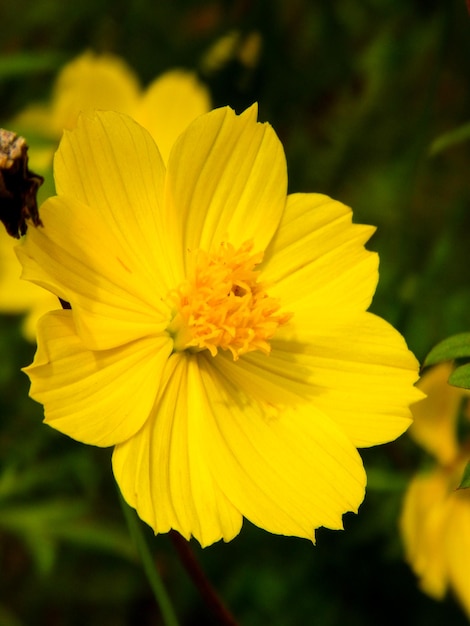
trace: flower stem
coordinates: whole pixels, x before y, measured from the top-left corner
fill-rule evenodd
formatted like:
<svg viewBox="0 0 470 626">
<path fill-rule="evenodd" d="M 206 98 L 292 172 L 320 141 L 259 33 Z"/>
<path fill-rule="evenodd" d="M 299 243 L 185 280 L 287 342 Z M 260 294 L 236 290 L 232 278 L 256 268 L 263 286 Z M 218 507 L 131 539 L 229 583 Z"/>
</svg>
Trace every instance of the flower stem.
<svg viewBox="0 0 470 626">
<path fill-rule="evenodd" d="M 224 626 L 237 626 L 236 620 L 228 610 L 210 583 L 201 567 L 197 561 L 191 549 L 189 542 L 184 539 L 178 532 L 171 530 L 169 534 L 176 550 L 188 574 L 199 591 L 202 597 L 218 619 L 218 623 Z"/>
<path fill-rule="evenodd" d="M 154 560 L 142 531 L 141 524 L 135 513 L 125 501 L 120 492 L 119 493 L 120 501 L 129 530 L 131 537 L 134 542 L 141 560 L 144 570 L 158 606 L 159 606 L 163 620 L 164 626 L 178 626 L 178 621 L 170 600 L 157 569 Z"/>
</svg>

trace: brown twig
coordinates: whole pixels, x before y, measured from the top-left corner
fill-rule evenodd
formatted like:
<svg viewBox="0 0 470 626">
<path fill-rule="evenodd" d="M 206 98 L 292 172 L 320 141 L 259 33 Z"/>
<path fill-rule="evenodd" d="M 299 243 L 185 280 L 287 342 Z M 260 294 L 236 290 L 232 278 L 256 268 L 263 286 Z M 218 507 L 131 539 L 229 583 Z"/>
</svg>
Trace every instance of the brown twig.
<svg viewBox="0 0 470 626">
<path fill-rule="evenodd" d="M 238 623 L 226 607 L 209 581 L 197 560 L 189 544 L 178 532 L 171 530 L 170 537 L 182 563 L 193 582 L 204 600 L 211 609 L 219 621 L 220 624 L 226 626 L 238 626 Z"/>
</svg>

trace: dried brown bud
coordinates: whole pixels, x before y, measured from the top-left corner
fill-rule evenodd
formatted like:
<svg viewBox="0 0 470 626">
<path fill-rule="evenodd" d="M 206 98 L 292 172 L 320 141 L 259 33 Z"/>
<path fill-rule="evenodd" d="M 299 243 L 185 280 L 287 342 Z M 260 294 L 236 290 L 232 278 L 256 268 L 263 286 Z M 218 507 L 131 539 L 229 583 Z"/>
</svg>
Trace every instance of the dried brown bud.
<svg viewBox="0 0 470 626">
<path fill-rule="evenodd" d="M 27 153 L 28 147 L 24 138 L 11 131 L 0 129 L 0 219 L 11 236 L 18 238 L 27 231 L 27 219 L 30 219 L 35 226 L 41 225 L 37 204 L 37 192 L 43 181 L 42 177 L 31 172 L 28 168 L 28 158 Z"/>
</svg>

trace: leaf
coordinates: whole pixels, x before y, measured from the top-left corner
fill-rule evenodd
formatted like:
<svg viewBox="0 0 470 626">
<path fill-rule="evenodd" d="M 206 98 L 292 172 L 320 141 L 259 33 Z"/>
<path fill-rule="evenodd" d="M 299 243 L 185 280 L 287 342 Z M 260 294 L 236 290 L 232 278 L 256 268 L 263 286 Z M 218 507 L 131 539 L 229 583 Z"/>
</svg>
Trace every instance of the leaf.
<svg viewBox="0 0 470 626">
<path fill-rule="evenodd" d="M 467 123 L 437 137 L 432 143 L 430 147 L 430 155 L 433 156 L 457 144 L 470 140 L 470 122 Z"/>
<path fill-rule="evenodd" d="M 457 489 L 465 489 L 470 488 L 470 463 L 467 463 L 466 467 L 465 467 L 461 482 L 460 483 Z"/>
<path fill-rule="evenodd" d="M 25 76 L 46 71 L 54 71 L 58 69 L 63 59 L 62 55 L 55 53 L 35 53 L 21 53 L 4 55 L 0 56 L 0 78 L 4 79 L 11 77 Z"/>
<path fill-rule="evenodd" d="M 460 333 L 447 338 L 436 345 L 428 354 L 424 362 L 424 366 L 432 365 L 444 361 L 465 357 L 470 357 L 470 333 Z"/>
<path fill-rule="evenodd" d="M 469 363 L 456 368 L 449 378 L 448 382 L 452 385 L 466 389 L 470 389 L 470 363 Z"/>
<path fill-rule="evenodd" d="M 48 567 L 52 566 L 53 549 L 58 542 L 64 542 L 117 555 L 132 561 L 136 560 L 136 551 L 129 538 L 128 534 L 115 524 L 97 522 L 88 516 L 88 507 L 85 502 L 56 499 L 48 501 L 23 505 L 3 505 L 0 511 L 0 528 L 4 528 L 21 536 L 34 551 L 34 556 L 42 571 L 47 571 Z"/>
<path fill-rule="evenodd" d="M 120 556 L 131 561 L 136 561 L 137 557 L 137 552 L 130 539 L 129 534 L 116 525 L 107 523 L 104 524 L 92 519 L 89 520 L 80 518 L 76 520 L 65 523 L 52 530 L 51 535 L 56 539 L 87 548 L 99 550 Z"/>
</svg>

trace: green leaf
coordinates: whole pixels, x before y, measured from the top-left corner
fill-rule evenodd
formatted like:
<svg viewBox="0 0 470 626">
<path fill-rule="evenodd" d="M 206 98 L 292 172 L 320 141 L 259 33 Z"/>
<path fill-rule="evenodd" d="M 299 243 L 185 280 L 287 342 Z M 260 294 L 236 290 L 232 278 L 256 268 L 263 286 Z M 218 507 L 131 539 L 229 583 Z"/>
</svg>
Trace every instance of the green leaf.
<svg viewBox="0 0 470 626">
<path fill-rule="evenodd" d="M 469 363 L 456 368 L 449 378 L 448 382 L 452 385 L 466 389 L 470 389 L 470 363 Z"/>
<path fill-rule="evenodd" d="M 58 526 L 52 530 L 51 535 L 56 539 L 87 548 L 99 550 L 120 556 L 133 562 L 137 560 L 137 552 L 127 533 L 119 527 L 108 523 L 104 524 L 92 519 L 86 519 L 81 518 Z"/>
<path fill-rule="evenodd" d="M 4 55 L 0 56 L 0 78 L 5 79 L 5 78 L 23 76 L 33 74 L 44 71 L 54 71 L 59 68 L 63 59 L 62 55 L 55 53 L 21 53 Z"/>
<path fill-rule="evenodd" d="M 463 142 L 470 140 L 470 122 L 467 123 L 441 135 L 433 141 L 430 147 L 430 155 L 433 156 L 447 149 L 448 148 Z"/>
<path fill-rule="evenodd" d="M 470 463 L 467 463 L 466 467 L 465 467 L 461 482 L 460 483 L 458 487 L 458 489 L 465 489 L 470 488 Z"/>
<path fill-rule="evenodd" d="M 424 362 L 424 366 L 432 365 L 443 361 L 452 360 L 457 358 L 470 357 L 470 333 L 461 333 L 447 338 L 436 345 L 428 354 Z"/>
</svg>

